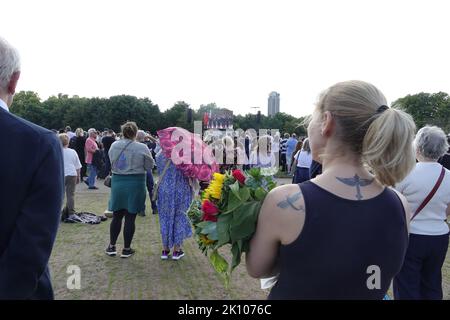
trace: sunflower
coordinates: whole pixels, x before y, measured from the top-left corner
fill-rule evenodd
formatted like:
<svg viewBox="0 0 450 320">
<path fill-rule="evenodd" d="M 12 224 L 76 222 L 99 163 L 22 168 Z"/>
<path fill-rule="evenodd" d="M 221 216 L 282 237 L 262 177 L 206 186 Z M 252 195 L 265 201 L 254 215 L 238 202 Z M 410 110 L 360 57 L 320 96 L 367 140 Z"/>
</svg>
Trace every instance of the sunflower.
<svg viewBox="0 0 450 320">
<path fill-rule="evenodd" d="M 213 243 L 217 242 L 215 240 L 211 240 L 205 235 L 201 234 L 199 237 L 201 242 L 205 245 L 215 244 Z"/>
<path fill-rule="evenodd" d="M 208 196 L 218 200 L 221 198 L 223 184 L 225 177 L 225 175 L 218 173 L 214 173 L 213 178 L 213 179 L 208 187 L 205 191 L 205 192 Z"/>
<path fill-rule="evenodd" d="M 210 200 L 210 196 L 211 196 L 208 189 L 205 189 L 202 194 L 202 203 L 205 200 Z"/>
</svg>

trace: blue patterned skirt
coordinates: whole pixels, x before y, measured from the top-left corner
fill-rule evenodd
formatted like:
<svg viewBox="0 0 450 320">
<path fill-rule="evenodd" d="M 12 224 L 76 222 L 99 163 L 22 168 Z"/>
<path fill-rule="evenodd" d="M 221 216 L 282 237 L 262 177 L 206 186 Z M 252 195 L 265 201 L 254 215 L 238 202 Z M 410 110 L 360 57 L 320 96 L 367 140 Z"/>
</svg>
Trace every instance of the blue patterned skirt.
<svg viewBox="0 0 450 320">
<path fill-rule="evenodd" d="M 187 213 L 192 200 L 192 190 L 189 184 L 189 181 L 171 162 L 160 184 L 158 191 L 158 198 L 157 202 L 161 235 L 163 245 L 170 249 L 174 246 L 181 246 L 184 240 L 192 236 L 192 228 Z M 161 153 L 156 159 L 159 175 L 161 176 L 162 172 L 167 160 Z"/>
</svg>

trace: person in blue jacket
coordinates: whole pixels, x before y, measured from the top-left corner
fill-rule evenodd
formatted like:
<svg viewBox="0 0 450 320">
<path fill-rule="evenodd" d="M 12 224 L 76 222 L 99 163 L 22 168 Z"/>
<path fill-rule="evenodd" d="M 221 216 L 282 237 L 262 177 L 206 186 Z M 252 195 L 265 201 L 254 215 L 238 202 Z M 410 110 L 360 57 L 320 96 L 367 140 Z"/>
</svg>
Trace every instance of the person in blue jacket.
<svg viewBox="0 0 450 320">
<path fill-rule="evenodd" d="M 0 37 L 0 151 L 0 240 L 0 300 L 9 299 L 54 299 L 48 266 L 48 263 L 58 228 L 63 197 L 64 175 L 63 167 L 62 146 L 56 135 L 52 132 L 20 118 L 12 114 L 9 109 L 11 105 L 20 73 L 20 62 L 18 52 Z"/>
</svg>

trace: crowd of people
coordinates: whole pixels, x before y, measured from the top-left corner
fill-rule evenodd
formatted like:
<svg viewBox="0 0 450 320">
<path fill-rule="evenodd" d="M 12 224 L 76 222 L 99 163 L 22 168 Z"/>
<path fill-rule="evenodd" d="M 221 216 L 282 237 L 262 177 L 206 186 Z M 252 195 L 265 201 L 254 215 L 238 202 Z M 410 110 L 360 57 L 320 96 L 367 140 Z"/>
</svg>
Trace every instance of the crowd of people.
<svg viewBox="0 0 450 320">
<path fill-rule="evenodd" d="M 450 204 L 449 137 L 439 127 L 427 126 L 417 132 L 412 116 L 398 109 L 388 107 L 386 99 L 377 87 L 362 81 L 348 81 L 335 84 L 322 93 L 309 123 L 306 137 L 298 139 L 296 134 L 285 133 L 279 142 L 269 135 L 260 136 L 257 143 L 249 137 L 239 143 L 230 136 L 221 140 L 225 157 L 236 162 L 223 164 L 222 171 L 239 164 L 244 169 L 273 167 L 278 152 L 280 168 L 293 176 L 293 183 L 280 186 L 272 190 L 264 201 L 246 259 L 248 273 L 255 278 L 275 277 L 276 281 L 270 292 L 269 299 L 383 299 L 393 282 L 394 299 L 442 299 L 442 268 L 448 248 Z M 152 211 L 159 214 L 161 237 L 161 259 L 180 260 L 184 255 L 183 242 L 193 234 L 186 212 L 192 200 L 200 191 L 198 181 L 187 177 L 162 150 L 157 138 L 139 129 L 134 121 L 125 123 L 117 136 L 110 128 L 102 131 L 65 128 L 56 134 L 9 113 L 20 74 L 20 62 L 17 51 L 4 40 L 0 38 L 0 137 L 0 148 L 8 151 L 8 155 L 0 158 L 3 170 L 0 181 L 0 299 L 53 299 L 53 293 L 48 263 L 61 217 L 64 193 L 67 199 L 62 215 L 75 213 L 75 185 L 84 181 L 89 190 L 95 190 L 97 178 L 112 177 L 108 211 L 112 217 L 108 244 L 105 253 L 112 258 L 118 254 L 117 242 L 122 229 L 124 242 L 120 257 L 128 258 L 136 253 L 132 246 L 135 229 L 136 215 L 144 213 L 147 194 L 151 200 Z M 377 272 L 379 277 L 369 284 L 370 270 Z M 247 160 L 236 164 L 239 154 L 245 154 Z M 156 164 L 158 174 L 158 183 L 152 176 Z M 264 152 L 258 152 L 262 144 Z"/>
<path fill-rule="evenodd" d="M 103 178 L 111 174 L 111 191 L 106 216 L 112 218 L 110 228 L 110 241 L 104 253 L 112 257 L 118 254 L 116 243 L 123 227 L 124 245 L 120 255 L 123 258 L 129 258 L 136 252 L 131 246 L 135 230 L 135 221 L 137 215 L 145 216 L 145 201 L 148 193 L 153 214 L 159 214 L 159 218 L 162 240 L 162 248 L 161 259 L 166 260 L 171 256 L 172 260 L 180 260 L 184 255 L 182 244 L 184 239 L 192 235 L 189 222 L 185 214 L 192 200 L 193 194 L 191 184 L 175 167 L 170 159 L 165 159 L 161 152 L 158 138 L 138 128 L 135 122 L 127 122 L 121 128 L 121 132 L 117 135 L 111 129 L 106 129 L 101 133 L 91 127 L 85 136 L 83 129 L 79 127 L 73 135 L 70 126 L 66 127 L 63 133 L 58 133 L 63 146 L 64 158 L 66 195 L 67 200 L 63 212 L 63 219 L 67 216 L 76 212 L 74 205 L 74 196 L 76 184 L 84 181 L 90 190 L 98 189 L 95 184 L 98 177 Z M 154 192 L 155 186 L 153 174 L 156 163 L 160 180 L 156 197 Z M 86 179 L 81 175 L 83 165 L 87 168 L 84 170 Z M 177 192 L 174 196 L 174 187 Z"/>
<path fill-rule="evenodd" d="M 98 179 L 104 179 L 112 173 L 111 168 L 111 162 L 109 152 L 113 143 L 123 138 L 123 133 L 116 134 L 112 129 L 105 128 L 102 133 L 92 127 L 86 132 L 81 128 L 77 128 L 74 133 L 69 125 L 64 129 L 58 130 L 51 130 L 59 135 L 64 149 L 65 180 L 67 204 L 63 212 L 62 218 L 63 222 L 70 214 L 76 213 L 74 205 L 74 196 L 76 184 L 84 182 L 87 186 L 89 190 L 98 190 L 96 183 Z M 153 157 L 155 157 L 157 144 L 157 139 L 148 132 L 139 129 L 137 136 L 137 141 L 147 146 Z M 151 198 L 154 184 L 152 170 L 148 170 L 146 174 L 146 187 Z M 157 214 L 156 202 L 152 200 L 152 213 Z M 105 216 L 112 218 L 112 212 L 105 209 Z M 145 216 L 145 208 L 138 213 L 142 216 Z"/>
</svg>

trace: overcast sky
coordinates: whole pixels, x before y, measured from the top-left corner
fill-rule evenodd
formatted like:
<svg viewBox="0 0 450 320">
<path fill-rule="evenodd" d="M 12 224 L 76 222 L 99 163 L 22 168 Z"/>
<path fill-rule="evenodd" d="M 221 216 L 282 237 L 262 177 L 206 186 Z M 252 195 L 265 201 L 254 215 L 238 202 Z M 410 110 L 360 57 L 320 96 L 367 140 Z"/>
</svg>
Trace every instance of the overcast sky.
<svg viewBox="0 0 450 320">
<path fill-rule="evenodd" d="M 251 107 L 260 107 L 262 113 L 267 114 L 267 99 L 271 91 L 279 91 L 281 98 L 281 111 L 297 116 L 311 113 L 319 92 L 338 81 L 357 79 L 371 82 L 380 88 L 390 102 L 409 93 L 450 91 L 450 22 L 448 1 L 358 0 L 298 1 L 228 0 L 129 0 L 125 1 L 81 0 L 41 0 L 37 1 L 16 0 L 1 2 L 0 34 L 20 50 L 22 61 L 22 74 L 18 90 L 34 90 L 43 98 L 60 93 L 72 95 L 108 97 L 112 95 L 127 94 L 149 98 L 164 111 L 179 100 L 185 100 L 194 108 L 212 102 L 241 114 L 257 111 Z"/>
</svg>

